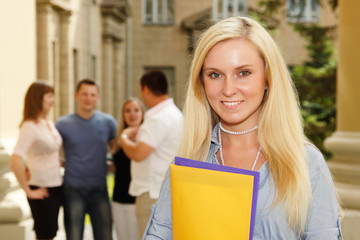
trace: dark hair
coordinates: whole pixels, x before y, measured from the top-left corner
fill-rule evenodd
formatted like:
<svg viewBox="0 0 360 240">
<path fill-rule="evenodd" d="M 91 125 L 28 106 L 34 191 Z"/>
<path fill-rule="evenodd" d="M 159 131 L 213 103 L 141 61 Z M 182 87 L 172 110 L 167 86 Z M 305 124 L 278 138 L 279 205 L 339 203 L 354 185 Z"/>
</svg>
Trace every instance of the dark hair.
<svg viewBox="0 0 360 240">
<path fill-rule="evenodd" d="M 22 123 L 27 120 L 32 120 L 36 121 L 40 114 L 42 110 L 43 96 L 48 93 L 50 92 L 54 93 L 54 88 L 46 81 L 40 80 L 38 80 L 33 83 L 29 87 L 25 96 L 24 102 L 23 117 Z"/>
<path fill-rule="evenodd" d="M 168 84 L 167 79 L 165 75 L 162 71 L 156 70 L 149 70 L 143 74 L 140 80 L 141 87 L 147 86 L 155 96 L 159 96 L 164 95 L 168 93 Z"/>
<path fill-rule="evenodd" d="M 84 79 L 80 81 L 77 84 L 76 88 L 76 92 L 78 92 L 80 89 L 82 85 L 89 85 L 96 86 L 98 89 L 98 87 L 95 81 L 90 79 Z"/>
</svg>

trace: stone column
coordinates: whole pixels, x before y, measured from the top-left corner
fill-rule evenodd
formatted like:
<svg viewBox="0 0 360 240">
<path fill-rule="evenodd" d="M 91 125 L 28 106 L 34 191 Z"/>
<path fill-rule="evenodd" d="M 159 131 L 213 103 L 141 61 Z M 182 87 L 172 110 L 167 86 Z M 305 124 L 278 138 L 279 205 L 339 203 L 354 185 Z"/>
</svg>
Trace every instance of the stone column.
<svg viewBox="0 0 360 240">
<path fill-rule="evenodd" d="M 113 67 L 114 69 L 113 62 L 114 57 L 113 54 L 113 38 L 110 36 L 104 36 L 103 39 L 103 47 L 102 65 L 103 63 L 102 72 L 102 87 L 101 91 L 102 101 L 102 111 L 103 111 L 109 114 L 113 114 L 113 84 L 114 78 L 113 74 L 114 72 Z"/>
<path fill-rule="evenodd" d="M 36 20 L 37 26 L 37 79 L 50 80 L 51 78 L 51 71 L 50 64 L 52 63 L 50 50 L 51 48 L 49 37 L 49 25 L 51 22 L 52 7 L 48 4 L 38 4 L 37 7 L 37 22 Z"/>
<path fill-rule="evenodd" d="M 71 12 L 67 11 L 60 11 L 60 34 L 59 38 L 60 56 L 60 76 L 59 83 L 56 85 L 60 87 L 56 90 L 58 94 L 60 103 L 59 110 L 59 114 L 56 118 L 63 115 L 70 113 L 74 108 L 74 86 L 71 71 L 70 61 L 71 55 L 69 43 L 69 28 Z"/>
<path fill-rule="evenodd" d="M 32 223 L 29 206 L 26 199 L 24 191 L 18 187 L 17 181 L 9 166 L 9 159 L 13 149 L 18 133 L 18 124 L 20 123 L 23 104 L 24 95 L 28 86 L 36 79 L 36 24 L 35 1 L 27 1 L 14 0 L 10 1 L 2 1 L 0 11 L 0 108 L 0 240 L 33 240 Z"/>
<path fill-rule="evenodd" d="M 123 80 L 123 69 L 121 65 L 122 61 L 121 60 L 121 41 L 119 40 L 115 40 L 114 43 L 114 66 L 113 73 L 114 71 L 113 84 L 113 96 L 114 94 L 113 103 L 113 114 L 115 117 L 119 117 L 119 115 L 121 108 L 123 95 L 122 92 L 122 88 L 121 84 Z"/>
<path fill-rule="evenodd" d="M 127 88 L 128 88 L 127 84 L 128 66 L 127 68 L 128 63 L 127 58 L 128 58 L 127 51 L 128 46 L 127 35 L 128 34 L 127 29 L 127 24 L 122 22 L 121 27 L 121 33 L 120 52 L 120 65 L 121 71 L 120 75 L 121 77 L 119 87 L 119 95 L 121 95 L 121 106 L 126 98 L 131 97 L 127 95 Z"/>
<path fill-rule="evenodd" d="M 327 163 L 333 175 L 344 211 L 344 218 L 342 224 L 344 239 L 349 240 L 359 239 L 360 233 L 360 135 L 360 108 L 358 105 L 360 102 L 360 73 L 358 70 L 358 57 L 360 54 L 360 46 L 357 41 L 360 37 L 360 16 L 358 12 L 360 8 L 360 1 L 343 0 L 339 2 L 339 48 L 337 84 L 337 128 L 335 133 L 325 141 L 325 146 L 334 154 L 334 158 Z"/>
</svg>

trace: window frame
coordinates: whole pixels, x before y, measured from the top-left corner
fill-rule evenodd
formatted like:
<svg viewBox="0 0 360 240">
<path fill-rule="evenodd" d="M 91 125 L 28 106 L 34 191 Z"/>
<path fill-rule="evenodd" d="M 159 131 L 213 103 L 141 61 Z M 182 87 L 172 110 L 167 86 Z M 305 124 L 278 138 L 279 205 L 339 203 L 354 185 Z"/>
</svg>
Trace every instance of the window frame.
<svg viewBox="0 0 360 240">
<path fill-rule="evenodd" d="M 214 22 L 216 22 L 231 16 L 247 16 L 248 7 L 247 0 L 213 0 L 212 9 L 212 18 Z M 240 10 L 241 6 L 243 9 L 243 11 Z M 233 11 L 229 11 L 232 7 Z M 219 7 L 220 8 L 222 9 L 220 11 Z"/>
<path fill-rule="evenodd" d="M 142 0 L 142 21 L 144 25 L 173 25 L 175 22 L 175 0 Z M 150 12 L 148 12 L 148 7 L 149 9 L 148 3 L 151 3 Z M 161 9 L 159 9 L 159 2 L 161 2 Z M 172 12 L 172 15 L 167 13 L 171 13 Z M 171 10 L 172 7 L 172 11 Z"/>
<path fill-rule="evenodd" d="M 318 1 L 319 0 L 287 0 L 286 5 L 287 3 L 287 21 L 293 23 L 317 23 L 319 20 L 320 11 L 320 7 Z M 301 4 L 304 3 L 303 7 Z M 312 5 L 315 4 L 314 6 Z"/>
</svg>

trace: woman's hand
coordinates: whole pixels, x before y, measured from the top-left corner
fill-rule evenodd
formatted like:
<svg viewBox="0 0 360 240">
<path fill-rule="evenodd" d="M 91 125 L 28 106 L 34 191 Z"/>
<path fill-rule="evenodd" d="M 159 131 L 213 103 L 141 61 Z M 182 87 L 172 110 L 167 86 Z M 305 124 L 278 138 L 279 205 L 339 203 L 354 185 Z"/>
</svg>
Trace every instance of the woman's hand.
<svg viewBox="0 0 360 240">
<path fill-rule="evenodd" d="M 126 135 L 128 139 L 129 138 L 131 141 L 135 141 L 135 139 L 139 129 L 139 127 L 129 127 L 125 129 L 124 129 L 121 134 L 121 136 Z"/>
<path fill-rule="evenodd" d="M 43 199 L 50 196 L 49 195 L 49 194 L 46 188 L 39 188 L 32 190 L 33 189 L 29 189 L 26 193 L 27 197 L 30 199 Z"/>
</svg>

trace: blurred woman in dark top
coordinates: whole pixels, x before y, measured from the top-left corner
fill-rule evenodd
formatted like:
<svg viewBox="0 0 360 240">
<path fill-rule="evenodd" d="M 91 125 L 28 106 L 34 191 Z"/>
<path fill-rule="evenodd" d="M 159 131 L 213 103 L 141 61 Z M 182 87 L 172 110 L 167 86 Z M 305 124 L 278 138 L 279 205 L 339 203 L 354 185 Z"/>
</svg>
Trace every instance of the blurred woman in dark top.
<svg viewBox="0 0 360 240">
<path fill-rule="evenodd" d="M 144 110 L 141 101 L 136 98 L 128 98 L 123 105 L 117 133 L 117 140 L 113 150 L 113 160 L 115 168 L 115 183 L 113 193 L 113 199 L 112 208 L 114 224 L 116 229 L 117 239 L 120 240 L 138 240 L 138 227 L 136 217 L 135 197 L 130 196 L 128 193 L 129 185 L 131 180 L 130 169 L 130 159 L 127 157 L 119 144 L 121 136 L 120 135 L 124 128 L 133 127 L 138 128 L 143 120 Z"/>
</svg>

